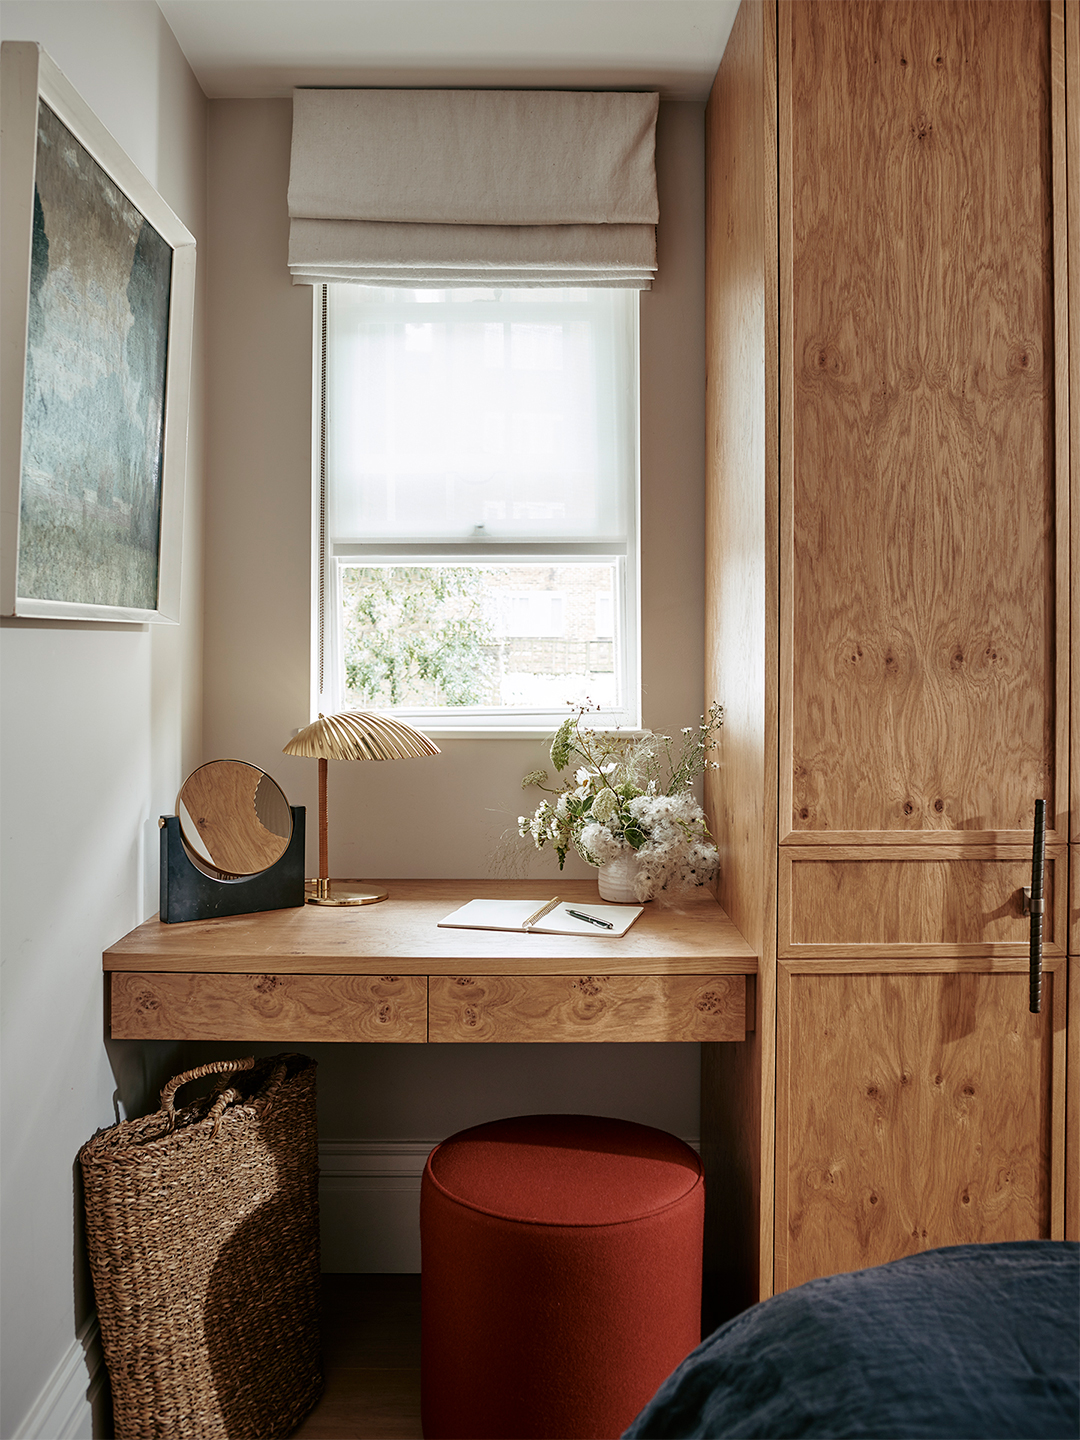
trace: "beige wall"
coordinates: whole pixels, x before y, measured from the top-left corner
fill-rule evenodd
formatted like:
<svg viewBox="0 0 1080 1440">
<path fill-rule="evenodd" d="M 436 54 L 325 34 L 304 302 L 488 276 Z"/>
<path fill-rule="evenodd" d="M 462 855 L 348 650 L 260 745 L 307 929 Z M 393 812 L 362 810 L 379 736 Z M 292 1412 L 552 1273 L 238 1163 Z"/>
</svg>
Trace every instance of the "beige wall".
<svg viewBox="0 0 1080 1440">
<path fill-rule="evenodd" d="M 53 1436 L 73 1394 L 81 1434 L 90 1434 L 86 1368 L 73 1338 L 92 1304 L 80 1244 L 74 1159 L 81 1144 L 120 1112 L 141 1113 L 173 1065 L 175 1047 L 103 1042 L 101 950 L 157 908 L 157 815 L 172 810 L 181 775 L 201 759 L 202 295 L 200 276 L 184 548 L 182 622 L 177 627 L 103 626 L 0 620 L 3 833 L 2 1232 L 2 1412 L 0 1434 Z M 11 2 L 0 9 L 2 38 L 39 41 L 202 245 L 205 235 L 206 101 L 157 6 L 140 0 L 92 4 Z M 49 1403 L 49 1384 L 63 1361 L 76 1357 L 71 1385 Z"/>
<path fill-rule="evenodd" d="M 281 755 L 281 747 L 310 717 L 310 469 L 312 291 L 288 278 L 286 196 L 291 114 L 289 101 L 212 101 L 210 127 L 210 246 L 205 740 L 207 757 L 237 756 L 266 768 L 313 820 L 316 801 L 315 763 Z M 703 106 L 663 104 L 658 131 L 659 278 L 641 299 L 642 659 L 644 723 L 662 730 L 695 722 L 702 707 L 704 396 L 703 273 Z M 465 1124 L 520 1110 L 592 1108 L 664 1126 L 683 1135 L 697 1134 L 697 1047 L 318 1047 L 322 1138 L 433 1139 Z M 339 875 L 478 877 L 490 875 L 492 851 L 524 806 L 519 777 L 544 761 L 539 740 L 439 740 L 444 754 L 430 761 L 330 766 L 331 871 Z M 555 861 L 546 853 L 531 860 L 531 874 L 557 876 Z"/>
<path fill-rule="evenodd" d="M 309 719 L 311 578 L 310 472 L 312 289 L 292 285 L 287 272 L 287 187 L 291 107 L 288 101 L 212 101 L 210 158 L 209 483 L 207 515 L 205 736 L 208 756 L 238 756 L 265 767 L 282 783 L 292 803 L 315 807 L 316 768 L 311 762 L 281 755 L 281 746 Z M 684 103 L 662 106 L 658 135 L 660 278 L 641 299 L 642 657 L 644 723 L 661 730 L 694 722 L 702 706 L 703 600 L 703 106 Z M 488 875 L 492 850 L 521 810 L 520 776 L 543 761 L 543 745 L 536 740 L 443 740 L 440 759 L 391 765 L 334 764 L 331 768 L 331 870 L 343 876 Z M 532 874 L 550 873 L 546 855 L 533 860 Z"/>
</svg>

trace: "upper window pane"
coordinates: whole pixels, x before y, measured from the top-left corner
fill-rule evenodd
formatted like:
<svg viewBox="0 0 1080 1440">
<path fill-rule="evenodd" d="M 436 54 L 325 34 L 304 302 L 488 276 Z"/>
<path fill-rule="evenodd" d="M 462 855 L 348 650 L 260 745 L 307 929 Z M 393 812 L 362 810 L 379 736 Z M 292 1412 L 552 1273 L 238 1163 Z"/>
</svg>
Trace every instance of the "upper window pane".
<svg viewBox="0 0 1080 1440">
<path fill-rule="evenodd" d="M 329 527 L 331 542 L 625 540 L 630 530 L 627 477 L 632 471 L 636 393 L 632 368 L 635 292 L 598 290 L 408 291 L 339 285 L 330 289 L 327 378 Z"/>
</svg>

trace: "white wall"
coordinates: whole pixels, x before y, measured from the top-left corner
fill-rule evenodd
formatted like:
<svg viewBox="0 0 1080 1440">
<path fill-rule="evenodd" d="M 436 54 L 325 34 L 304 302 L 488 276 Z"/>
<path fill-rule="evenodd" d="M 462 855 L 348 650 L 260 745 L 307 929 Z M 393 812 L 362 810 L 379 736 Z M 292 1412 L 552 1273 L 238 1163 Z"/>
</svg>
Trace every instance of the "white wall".
<svg viewBox="0 0 1080 1440">
<path fill-rule="evenodd" d="M 2 1170 L 2 1405 L 0 1435 L 36 1434 L 56 1440 L 66 1398 L 86 1390 L 87 1374 L 73 1337 L 92 1306 L 79 1235 L 76 1155 L 81 1144 L 120 1113 L 143 1113 L 173 1066 L 175 1047 L 104 1042 L 101 950 L 157 910 L 157 815 L 172 811 L 181 776 L 202 759 L 202 337 L 204 280 L 199 277 L 181 623 L 178 627 L 103 626 L 0 620 L 2 760 Z M 39 41 L 202 245 L 205 235 L 206 101 L 156 4 L 38 2 L 0 6 L 1 38 Z M 66 1359 L 71 1365 L 67 1392 L 48 1390 Z M 90 1411 L 81 1400 L 82 1414 L 67 1415 L 87 1435 Z"/>
<path fill-rule="evenodd" d="M 315 763 L 281 755 L 281 747 L 310 716 L 310 464 L 312 290 L 292 285 L 287 272 L 287 183 L 292 106 L 285 100 L 211 102 L 208 351 L 205 734 L 207 757 L 241 757 L 267 769 L 315 820 Z M 641 300 L 643 675 L 645 724 L 663 730 L 697 721 L 703 689 L 704 332 L 703 311 L 703 106 L 663 104 L 658 131 L 659 277 Z M 698 1128 L 698 1047 L 696 1046 L 305 1047 L 320 1058 L 320 1129 L 323 1139 L 398 1142 L 435 1139 L 465 1125 L 521 1110 L 596 1109 L 695 1136 Z M 524 806 L 519 778 L 545 760 L 538 740 L 443 740 L 439 759 L 379 765 L 333 764 L 330 776 L 331 871 L 341 876 L 482 877 L 490 874 L 491 852 Z M 345 1268 L 343 1249 L 324 1225 L 325 1258 Z M 547 852 L 531 860 L 533 876 L 558 874 Z"/>
</svg>

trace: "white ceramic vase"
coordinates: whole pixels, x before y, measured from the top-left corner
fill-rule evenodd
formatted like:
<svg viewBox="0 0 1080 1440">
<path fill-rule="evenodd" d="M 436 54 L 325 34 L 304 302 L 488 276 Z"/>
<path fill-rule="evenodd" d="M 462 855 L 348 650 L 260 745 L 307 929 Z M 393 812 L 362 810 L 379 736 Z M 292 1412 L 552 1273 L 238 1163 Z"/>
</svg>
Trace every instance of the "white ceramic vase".
<svg viewBox="0 0 1080 1440">
<path fill-rule="evenodd" d="M 598 885 L 601 898 L 610 901 L 620 903 L 637 903 L 635 885 L 640 863 L 637 855 L 632 849 L 598 867 Z"/>
</svg>

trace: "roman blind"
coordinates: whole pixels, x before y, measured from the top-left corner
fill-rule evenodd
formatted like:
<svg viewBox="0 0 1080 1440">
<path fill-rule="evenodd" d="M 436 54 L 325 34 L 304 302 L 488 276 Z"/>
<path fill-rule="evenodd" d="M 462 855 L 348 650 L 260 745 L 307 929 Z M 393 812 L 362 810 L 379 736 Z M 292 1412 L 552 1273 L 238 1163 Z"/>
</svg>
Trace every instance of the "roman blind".
<svg viewBox="0 0 1080 1440">
<path fill-rule="evenodd" d="M 295 284 L 351 282 L 389 287 L 591 287 L 648 289 L 656 266 L 655 225 L 658 217 L 654 157 L 658 96 L 654 93 L 523 91 L 295 89 L 289 193 L 290 234 L 289 265 Z"/>
</svg>

